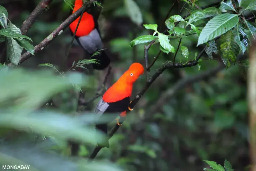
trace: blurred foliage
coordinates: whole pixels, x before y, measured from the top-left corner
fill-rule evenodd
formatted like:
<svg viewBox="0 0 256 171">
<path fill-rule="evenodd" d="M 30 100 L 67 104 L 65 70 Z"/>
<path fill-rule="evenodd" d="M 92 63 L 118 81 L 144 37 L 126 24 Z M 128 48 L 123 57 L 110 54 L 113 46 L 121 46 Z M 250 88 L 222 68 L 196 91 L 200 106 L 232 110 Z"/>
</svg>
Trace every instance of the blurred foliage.
<svg viewBox="0 0 256 171">
<path fill-rule="evenodd" d="M 101 15 L 98 20 L 99 28 L 106 48 L 112 61 L 112 72 L 107 78 L 107 84 L 103 85 L 107 71 L 91 71 L 89 64 L 94 61 L 84 60 L 84 53 L 75 41 L 71 41 L 72 37 L 69 31 L 65 31 L 46 48 L 16 68 L 7 67 L 8 61 L 18 64 L 23 49 L 33 53 L 31 46 L 26 43 L 36 45 L 46 37 L 68 17 L 71 12 L 73 0 L 61 0 L 53 1 L 48 9 L 38 18 L 26 36 L 20 34 L 19 28 L 31 12 L 40 1 L 16 0 L 0 0 L 0 63 L 6 63 L 0 66 L 0 164 L 29 165 L 35 170 L 178 170 L 203 170 L 208 165 L 214 170 L 244 170 L 248 168 L 249 160 L 246 88 L 247 62 L 246 56 L 251 37 L 255 31 L 254 15 L 255 9 L 254 1 L 247 0 L 231 1 L 195 0 L 171 1 L 142 0 L 104 1 Z M 134 111 L 130 113 L 120 129 L 110 140 L 110 148 L 103 148 L 94 161 L 86 161 L 96 144 L 106 138 L 94 130 L 94 125 L 97 121 L 92 112 L 98 100 L 95 95 L 100 94 L 116 80 L 128 67 L 134 61 L 144 63 L 144 48 L 141 44 L 147 44 L 153 40 L 156 41 L 149 51 L 149 63 L 159 54 L 158 59 L 146 76 L 150 78 L 159 67 L 166 61 L 172 60 L 177 52 L 176 61 L 184 63 L 195 58 L 206 45 L 206 52 L 196 67 L 177 69 L 170 69 L 161 75 L 143 96 Z M 220 72 L 216 76 L 188 85 L 168 98 L 161 104 L 157 103 L 164 95 L 174 87 L 179 80 L 203 73 L 218 65 L 219 55 L 228 68 Z M 71 156 L 69 141 L 80 143 L 78 156 Z M 144 87 L 146 80 L 145 76 L 136 83 L 134 90 L 134 95 Z M 224 161 L 224 166 L 218 165 Z M 228 21 L 224 25 L 223 20 Z M 111 125 L 115 124 L 114 120 Z"/>
</svg>

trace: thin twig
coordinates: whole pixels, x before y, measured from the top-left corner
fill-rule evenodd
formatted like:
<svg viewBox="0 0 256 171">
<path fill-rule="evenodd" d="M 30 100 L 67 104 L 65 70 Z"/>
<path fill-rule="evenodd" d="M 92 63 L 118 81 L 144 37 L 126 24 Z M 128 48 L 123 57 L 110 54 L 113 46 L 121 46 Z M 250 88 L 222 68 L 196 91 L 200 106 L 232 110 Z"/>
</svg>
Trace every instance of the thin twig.
<svg viewBox="0 0 256 171">
<path fill-rule="evenodd" d="M 144 46 L 144 52 L 145 64 L 145 68 L 148 68 L 148 52 L 150 48 L 155 42 L 155 40 L 152 41 L 147 45 Z M 147 79 L 148 77 L 148 71 L 147 69 L 146 76 L 146 80 L 149 80 Z"/>
<path fill-rule="evenodd" d="M 149 73 L 150 69 L 154 64 L 159 57 L 162 51 L 160 49 L 156 57 L 155 56 L 153 61 L 147 69 L 147 70 Z"/>
<path fill-rule="evenodd" d="M 170 8 L 163 22 L 162 21 L 161 29 L 159 29 L 163 31 L 164 29 L 165 21 L 167 20 L 171 13 L 174 8 L 175 4 L 176 4 L 177 0 L 175 0 L 173 4 Z"/>
<path fill-rule="evenodd" d="M 35 21 L 37 17 L 43 13 L 43 12 L 49 5 L 52 1 L 53 0 L 42 0 L 36 7 L 29 16 L 23 23 L 21 27 L 21 33 L 25 35 L 31 27 Z"/>
<path fill-rule="evenodd" d="M 175 63 L 176 58 L 178 51 L 179 51 L 182 39 L 183 38 L 180 38 L 178 46 L 174 56 L 173 63 Z"/>
<path fill-rule="evenodd" d="M 145 64 L 146 68 L 148 68 L 148 52 L 150 48 L 155 42 L 155 40 L 152 41 L 147 45 L 144 46 L 144 50 Z"/>
<path fill-rule="evenodd" d="M 62 23 L 61 23 L 59 27 L 58 27 L 48 36 L 41 42 L 37 45 L 35 46 L 34 51 L 35 54 L 40 51 L 41 51 L 53 40 L 62 33 L 64 29 L 68 27 L 72 22 L 80 16 L 83 11 L 86 11 L 93 2 L 97 0 L 92 0 L 90 1 L 82 6 L 81 8 L 71 15 Z M 21 56 L 21 60 L 20 60 L 19 64 L 23 63 L 23 62 L 31 57 L 31 55 L 28 51 Z"/>
<path fill-rule="evenodd" d="M 190 76 L 182 79 L 180 80 L 172 86 L 173 87 L 169 89 L 163 93 L 162 94 L 156 103 L 150 108 L 151 113 L 155 113 L 159 108 L 162 105 L 174 96 L 178 91 L 179 90 L 190 84 L 192 84 L 201 80 L 207 79 L 209 77 L 213 76 L 220 71 L 225 68 L 225 64 L 224 66 L 223 63 L 221 63 L 216 67 L 200 73 L 194 76 Z"/>
</svg>

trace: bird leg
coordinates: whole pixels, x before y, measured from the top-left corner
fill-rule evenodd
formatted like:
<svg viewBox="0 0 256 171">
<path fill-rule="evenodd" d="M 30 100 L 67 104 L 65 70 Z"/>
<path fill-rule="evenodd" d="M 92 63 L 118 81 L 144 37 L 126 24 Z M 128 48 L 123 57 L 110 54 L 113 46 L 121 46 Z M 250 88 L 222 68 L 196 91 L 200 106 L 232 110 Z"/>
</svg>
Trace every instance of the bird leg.
<svg viewBox="0 0 256 171">
<path fill-rule="evenodd" d="M 128 110 L 131 111 L 133 110 L 133 107 L 132 109 L 129 105 L 128 108 Z M 130 101 L 130 105 L 132 102 L 133 101 Z"/>
<path fill-rule="evenodd" d="M 116 118 L 116 122 L 118 123 L 115 123 L 119 126 L 122 126 L 122 123 L 119 122 L 119 118 L 120 117 Z"/>
<path fill-rule="evenodd" d="M 118 118 L 116 118 L 117 124 L 118 126 L 121 126 L 122 125 L 122 122 L 121 123 L 119 122 L 120 121 L 120 119 L 123 121 L 123 122 L 125 117 L 126 117 L 126 111 L 123 111 L 123 112 L 122 111 Z M 120 118 L 121 117 L 121 118 Z"/>
</svg>

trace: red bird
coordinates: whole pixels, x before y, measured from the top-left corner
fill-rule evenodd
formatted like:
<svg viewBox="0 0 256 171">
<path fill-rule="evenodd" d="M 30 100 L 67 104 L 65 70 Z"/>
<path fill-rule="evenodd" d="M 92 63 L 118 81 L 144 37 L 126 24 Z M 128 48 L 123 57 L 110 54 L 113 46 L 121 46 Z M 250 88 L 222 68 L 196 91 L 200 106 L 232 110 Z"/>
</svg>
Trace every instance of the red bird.
<svg viewBox="0 0 256 171">
<path fill-rule="evenodd" d="M 81 20 L 79 24 L 80 17 L 79 17 L 74 21 L 69 26 L 72 33 L 76 35 L 76 39 L 78 42 L 82 47 L 90 56 L 92 55 L 94 56 L 90 57 L 97 60 L 97 63 L 94 63 L 93 66 L 94 69 L 103 69 L 107 67 L 109 65 L 110 61 L 109 57 L 106 54 L 104 50 L 103 51 L 99 51 L 103 48 L 103 44 L 100 35 L 98 31 L 95 27 L 95 23 L 94 19 L 92 15 L 86 12 L 84 12 L 81 19 Z M 83 6 L 83 1 L 81 0 L 76 0 L 74 6 L 73 13 Z M 94 55 L 93 54 L 98 51 L 100 53 L 95 55 Z M 78 25 L 78 29 L 77 26 L 77 24 Z M 76 30 L 77 27 L 77 31 Z"/>
<path fill-rule="evenodd" d="M 130 99 L 132 92 L 133 85 L 135 82 L 139 77 L 139 76 L 143 74 L 144 70 L 143 66 L 139 63 L 133 63 L 125 73 L 107 90 L 104 94 L 102 98 L 99 102 L 96 108 L 96 113 L 100 116 L 104 114 L 105 113 L 119 113 L 122 117 L 126 116 L 126 112 L 128 108 L 130 103 Z M 101 130 L 105 133 L 107 133 L 107 124 L 99 124 L 98 126 L 97 124 L 97 128 Z"/>
</svg>

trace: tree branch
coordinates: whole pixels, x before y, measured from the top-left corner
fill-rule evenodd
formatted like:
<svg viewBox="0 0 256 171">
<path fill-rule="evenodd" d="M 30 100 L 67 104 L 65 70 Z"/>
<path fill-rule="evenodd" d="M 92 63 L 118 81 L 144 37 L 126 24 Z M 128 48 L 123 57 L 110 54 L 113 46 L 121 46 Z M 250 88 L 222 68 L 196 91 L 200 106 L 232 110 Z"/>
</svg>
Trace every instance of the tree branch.
<svg viewBox="0 0 256 171">
<path fill-rule="evenodd" d="M 42 0 L 36 7 L 32 12 L 28 18 L 23 22 L 21 29 L 22 34 L 24 34 L 25 35 L 35 21 L 37 17 L 43 13 L 43 12 L 49 5 L 52 1 L 53 0 Z"/>
<path fill-rule="evenodd" d="M 249 118 L 249 149 L 251 165 L 251 171 L 255 171 L 256 169 L 256 105 L 255 107 L 256 99 L 256 93 L 255 89 L 256 83 L 256 67 L 255 69 L 256 63 L 256 48 L 255 50 L 256 45 L 256 41 L 254 40 L 251 47 L 250 46 L 249 57 L 250 55 L 249 61 L 248 78 L 248 87 L 247 94 L 248 98 Z"/>
<path fill-rule="evenodd" d="M 169 99 L 175 95 L 177 91 L 185 87 L 190 84 L 192 84 L 201 80 L 206 79 L 209 77 L 213 76 L 220 71 L 225 68 L 225 65 L 222 63 L 221 63 L 216 67 L 214 68 L 200 73 L 194 76 L 190 76 L 186 78 L 184 78 L 180 80 L 176 83 L 175 83 L 171 89 L 169 89 L 163 93 L 163 95 L 158 99 L 157 103 L 153 105 L 151 109 L 150 108 L 151 113 L 155 113 L 159 108 L 159 107 L 167 101 L 167 99 Z"/>
<path fill-rule="evenodd" d="M 34 51 L 35 54 L 40 51 L 41 51 L 53 40 L 62 33 L 64 29 L 68 27 L 71 23 L 81 15 L 83 11 L 86 11 L 93 2 L 97 0 L 92 0 L 90 1 L 82 6 L 81 8 L 71 15 L 62 23 L 61 23 L 59 27 L 58 27 L 49 35 L 41 42 L 37 45 L 35 46 Z M 21 58 L 19 64 L 23 63 L 23 62 L 31 57 L 31 55 L 28 51 L 21 56 Z"/>
<path fill-rule="evenodd" d="M 192 61 L 188 61 L 188 62 L 184 64 L 180 63 L 174 63 L 170 61 L 168 61 L 159 68 L 154 74 L 150 80 L 146 82 L 146 84 L 142 90 L 136 95 L 135 99 L 132 100 L 129 106 L 129 108 L 131 108 L 133 109 L 140 99 L 148 89 L 153 82 L 167 69 L 174 68 L 180 68 L 191 67 L 197 65 L 199 60 L 201 57 L 205 49 L 205 47 L 198 55 L 196 59 Z M 100 146 L 96 146 L 89 158 L 92 159 L 94 159 L 97 155 L 99 151 L 104 147 Z M 121 126 L 116 124 L 111 130 L 108 136 L 110 138 L 112 137 L 119 128 Z M 129 110 L 125 111 L 127 112 L 127 113 L 131 111 Z M 121 121 L 120 123 L 122 123 Z"/>
<path fill-rule="evenodd" d="M 173 62 L 175 63 L 176 58 L 178 51 L 179 51 L 182 39 L 183 38 L 180 38 L 177 49 L 174 56 Z"/>
</svg>

